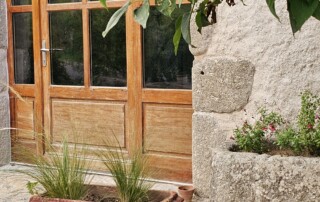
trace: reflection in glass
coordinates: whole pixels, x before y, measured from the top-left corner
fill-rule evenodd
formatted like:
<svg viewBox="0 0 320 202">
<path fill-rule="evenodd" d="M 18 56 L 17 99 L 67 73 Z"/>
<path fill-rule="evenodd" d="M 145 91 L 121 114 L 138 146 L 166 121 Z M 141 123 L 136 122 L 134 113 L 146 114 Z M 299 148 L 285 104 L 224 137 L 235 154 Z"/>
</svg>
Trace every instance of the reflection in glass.
<svg viewBox="0 0 320 202">
<path fill-rule="evenodd" d="M 151 88 L 187 89 L 191 89 L 191 70 L 194 57 L 190 52 L 188 46 L 181 37 L 181 39 L 177 56 L 174 53 L 174 48 L 172 40 L 175 30 L 175 22 L 169 18 L 162 15 L 154 7 L 150 9 L 150 16 L 148 20 L 147 27 L 144 31 L 144 81 L 144 87 Z M 181 7 L 185 10 L 191 7 L 186 5 Z"/>
<path fill-rule="evenodd" d="M 54 4 L 55 3 L 65 3 L 78 2 L 82 2 L 82 0 L 48 0 L 48 3 Z"/>
<path fill-rule="evenodd" d="M 15 83 L 20 84 L 34 84 L 34 75 L 33 54 L 33 50 L 32 27 L 32 13 L 14 13 L 13 16 L 14 48 L 14 65 L 15 79 Z"/>
<path fill-rule="evenodd" d="M 109 12 L 102 10 L 91 10 L 90 13 L 90 23 L 91 45 L 91 80 L 93 86 L 118 86 L 116 87 L 126 86 L 126 41 L 125 24 L 125 20 L 124 15 L 120 20 L 116 26 L 116 27 L 111 30 L 105 38 L 103 38 L 101 33 L 105 28 L 106 24 L 115 11 L 116 10 L 109 10 Z"/>
<path fill-rule="evenodd" d="M 32 0 L 12 0 L 12 5 L 31 5 Z"/>
<path fill-rule="evenodd" d="M 81 11 L 66 11 L 62 12 L 49 12 L 50 22 L 50 44 L 51 52 L 51 83 L 57 85 L 83 85 L 83 44 L 82 21 L 82 16 Z"/>
</svg>

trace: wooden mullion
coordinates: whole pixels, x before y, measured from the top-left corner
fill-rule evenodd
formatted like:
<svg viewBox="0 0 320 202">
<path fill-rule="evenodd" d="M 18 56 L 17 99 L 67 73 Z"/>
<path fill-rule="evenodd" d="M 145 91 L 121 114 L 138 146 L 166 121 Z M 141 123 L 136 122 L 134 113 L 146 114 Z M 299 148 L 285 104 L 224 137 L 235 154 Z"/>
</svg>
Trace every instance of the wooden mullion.
<svg viewBox="0 0 320 202">
<path fill-rule="evenodd" d="M 46 67 L 43 67 L 41 63 L 42 70 L 42 74 L 43 100 L 43 123 L 45 136 L 46 140 L 45 143 L 47 143 L 51 141 L 51 110 L 50 94 L 49 89 L 51 81 L 50 74 L 51 76 L 50 67 L 50 54 L 46 54 L 47 63 Z M 47 1 L 40 0 L 41 28 L 41 42 L 45 39 L 47 48 L 50 48 L 49 31 L 49 18 L 47 10 Z"/>
<path fill-rule="evenodd" d="M 34 106 L 35 104 L 34 117 L 35 123 L 34 128 L 37 135 L 36 137 L 37 153 L 41 156 L 44 152 L 43 142 L 43 138 L 41 134 L 43 134 L 43 98 L 42 79 L 42 75 L 41 52 L 41 28 L 40 23 L 41 25 L 40 8 L 40 0 L 33 0 L 32 3 L 33 13 L 32 11 L 33 27 L 33 45 L 34 51 L 33 55 L 34 59 L 34 69 L 35 87 L 34 91 L 35 93 Z"/>
<path fill-rule="evenodd" d="M 14 71 L 13 44 L 13 30 L 12 13 L 9 8 L 11 7 L 11 0 L 7 0 L 7 5 L 8 11 L 7 9 L 8 22 L 7 26 L 8 34 L 8 40 L 7 59 L 8 64 L 9 80 L 9 84 L 12 88 L 13 87 L 14 81 Z M 15 112 L 15 101 L 16 97 L 14 93 L 10 91 L 9 93 L 10 101 L 10 127 L 12 128 L 16 128 L 16 124 L 15 119 L 16 119 Z M 15 130 L 11 131 L 11 138 L 12 140 L 15 136 Z"/>
<path fill-rule="evenodd" d="M 84 71 L 84 86 L 87 88 L 91 87 L 90 86 L 90 72 L 91 66 L 90 59 L 90 35 L 89 14 L 89 10 L 85 8 L 83 8 L 82 12 L 82 16 L 83 34 L 83 47 Z"/>
<path fill-rule="evenodd" d="M 126 33 L 127 67 L 128 98 L 127 108 L 126 123 L 126 129 L 127 145 L 129 153 L 136 148 L 142 148 L 142 84 L 142 56 L 141 39 L 142 34 L 140 25 L 135 22 L 133 17 L 133 13 L 134 9 L 138 6 L 138 4 L 134 4 L 129 7 L 126 17 Z"/>
</svg>

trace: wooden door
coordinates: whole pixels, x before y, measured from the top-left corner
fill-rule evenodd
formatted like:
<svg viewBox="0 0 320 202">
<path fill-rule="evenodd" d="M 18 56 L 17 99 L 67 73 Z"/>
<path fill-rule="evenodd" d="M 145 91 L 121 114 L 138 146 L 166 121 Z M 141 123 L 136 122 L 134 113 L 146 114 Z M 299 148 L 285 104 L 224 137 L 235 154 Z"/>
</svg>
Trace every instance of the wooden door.
<svg viewBox="0 0 320 202">
<path fill-rule="evenodd" d="M 162 53 L 150 53 L 164 44 L 154 46 L 155 36 L 162 34 L 153 33 L 152 29 L 144 30 L 133 20 L 132 13 L 137 4 L 130 7 L 129 12 L 110 33 L 105 40 L 101 37 L 101 33 L 111 15 L 115 10 L 123 5 L 126 1 L 114 1 L 107 3 L 111 13 L 106 12 L 98 1 L 80 0 L 55 0 L 41 1 L 32 1 L 32 6 L 11 6 L 12 2 L 8 1 L 9 7 L 13 9 L 28 7 L 32 13 L 33 31 L 35 82 L 33 86 L 34 91 L 39 93 L 32 96 L 23 94 L 23 97 L 28 97 L 28 101 L 21 104 L 18 98 L 12 106 L 15 116 L 12 120 L 20 128 L 20 116 L 29 118 L 28 123 L 22 118 L 22 122 L 31 130 L 30 125 L 44 125 L 38 131 L 43 130 L 46 137 L 52 145 L 59 146 L 63 137 L 68 137 L 70 141 L 74 141 L 87 146 L 88 150 L 95 150 L 104 145 L 103 140 L 117 138 L 123 150 L 128 152 L 132 148 L 139 147 L 145 155 L 149 155 L 152 161 L 152 166 L 159 170 L 157 178 L 166 180 L 191 181 L 191 121 L 192 109 L 191 105 L 190 74 L 189 70 L 182 70 L 186 60 L 190 65 L 191 54 L 179 55 L 181 61 L 168 58 L 169 64 L 161 64 L 151 56 Z M 27 140 L 33 143 L 39 154 L 46 154 L 42 141 L 33 134 L 33 139 Z M 156 26 L 159 21 L 156 11 L 154 11 L 153 25 Z M 21 143 L 27 144 L 24 132 L 20 134 Z M 14 58 L 9 58 L 13 63 L 11 75 L 15 75 Z M 167 71 L 173 63 L 176 67 L 175 72 Z M 165 52 L 161 60 L 165 60 L 171 55 Z M 111 142 L 110 147 L 118 147 L 117 143 Z M 26 93 L 25 87 L 18 92 Z M 35 124 L 36 116 L 41 116 Z M 171 26 L 166 22 L 162 26 Z"/>
</svg>

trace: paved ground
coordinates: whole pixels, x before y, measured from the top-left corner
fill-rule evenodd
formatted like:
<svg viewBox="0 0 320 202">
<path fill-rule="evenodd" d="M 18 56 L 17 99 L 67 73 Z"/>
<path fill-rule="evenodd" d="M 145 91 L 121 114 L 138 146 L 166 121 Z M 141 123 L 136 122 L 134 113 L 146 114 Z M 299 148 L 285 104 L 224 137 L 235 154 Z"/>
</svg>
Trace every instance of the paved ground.
<svg viewBox="0 0 320 202">
<path fill-rule="evenodd" d="M 8 165 L 0 167 L 0 202 L 28 202 L 30 195 L 26 189 L 26 185 L 29 180 L 31 181 L 33 180 L 28 177 L 13 170 L 33 169 L 32 167 L 17 165 Z M 101 173 L 93 175 L 92 184 L 101 185 L 114 185 L 114 182 L 111 177 L 107 176 Z M 152 189 L 165 190 L 172 190 L 177 191 L 177 185 L 166 183 L 156 183 Z"/>
</svg>

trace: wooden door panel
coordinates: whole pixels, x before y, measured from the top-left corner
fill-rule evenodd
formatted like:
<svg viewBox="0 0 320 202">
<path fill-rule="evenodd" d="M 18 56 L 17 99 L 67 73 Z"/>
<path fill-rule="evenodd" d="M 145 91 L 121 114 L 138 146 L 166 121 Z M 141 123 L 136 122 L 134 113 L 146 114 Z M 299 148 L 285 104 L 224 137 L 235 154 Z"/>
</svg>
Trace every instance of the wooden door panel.
<svg viewBox="0 0 320 202">
<path fill-rule="evenodd" d="M 154 177 L 157 179 L 168 180 L 172 180 L 182 182 L 191 183 L 192 181 L 192 164 L 191 157 L 172 157 L 164 155 L 156 154 L 149 154 L 150 160 L 151 170 L 152 168 L 155 172 Z"/>
<path fill-rule="evenodd" d="M 22 99 L 18 99 L 18 98 L 15 99 L 16 113 L 15 115 L 16 119 L 15 127 L 17 128 L 16 133 L 16 137 L 20 139 L 36 140 L 35 139 L 35 135 L 34 130 L 35 132 L 34 121 L 34 100 L 33 98 L 29 98 L 23 97 Z"/>
<path fill-rule="evenodd" d="M 75 141 L 78 143 L 97 146 L 103 145 L 107 142 L 111 144 L 109 146 L 117 147 L 118 143 L 113 139 L 116 137 L 121 147 L 125 147 L 125 102 L 91 101 L 93 100 L 82 101 L 71 99 L 52 99 L 52 138 L 53 142 L 60 142 L 64 136 L 70 137 L 70 143 Z"/>
<path fill-rule="evenodd" d="M 170 153 L 170 155 L 177 154 L 191 155 L 191 148 L 192 114 L 192 107 L 189 105 L 180 105 L 150 104 L 144 104 L 144 111 L 143 115 L 144 119 L 144 131 L 143 135 L 144 139 L 145 151 L 146 153 L 151 152 L 155 152 Z"/>
<path fill-rule="evenodd" d="M 33 98 L 21 96 L 20 98 L 12 98 L 11 103 L 14 108 L 13 112 L 11 112 L 13 120 L 11 125 L 13 129 L 11 131 L 12 160 L 15 161 L 26 162 L 30 162 L 30 159 L 27 158 L 30 151 L 32 154 L 37 153 L 38 146 L 37 148 L 36 125 L 34 124 L 38 123 L 35 117 L 36 110 L 35 112 L 35 99 Z"/>
</svg>

